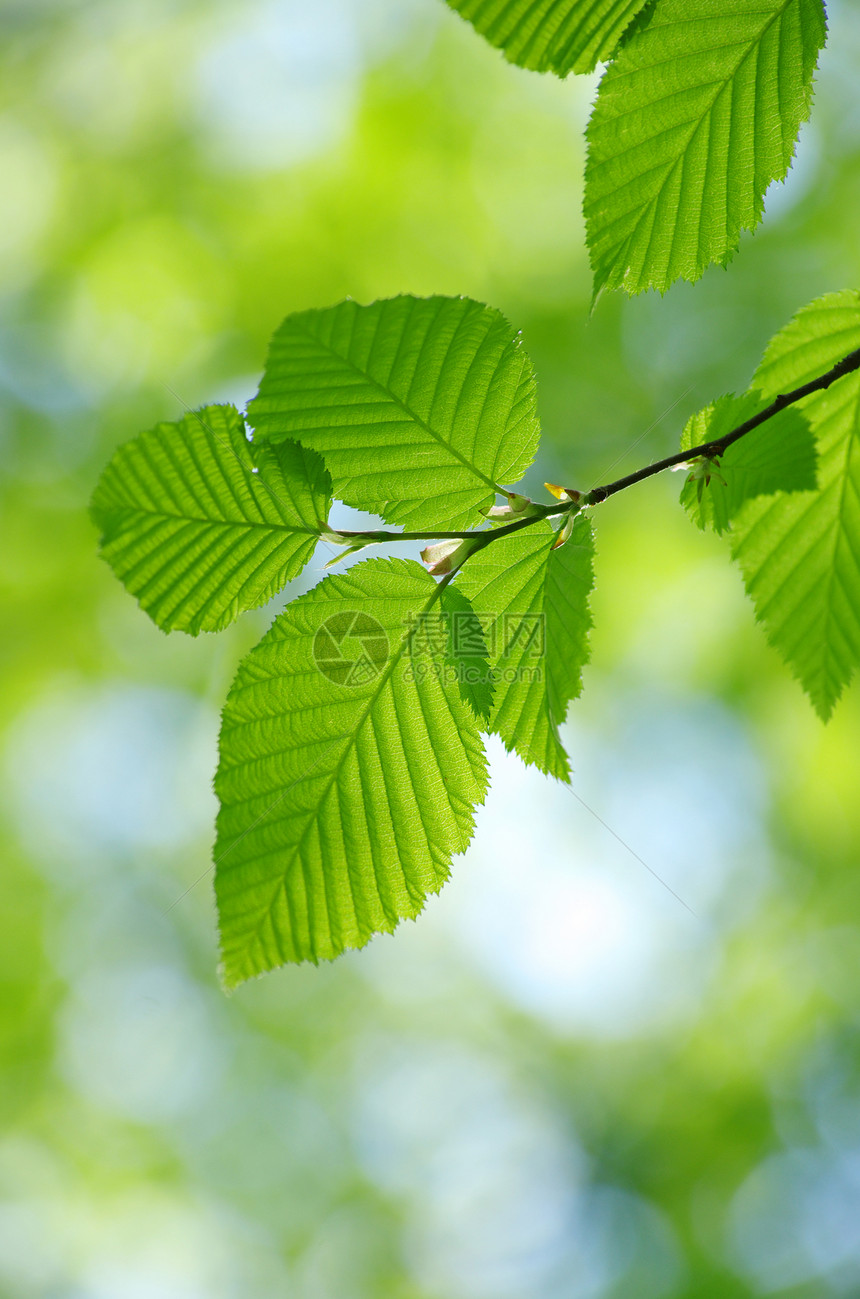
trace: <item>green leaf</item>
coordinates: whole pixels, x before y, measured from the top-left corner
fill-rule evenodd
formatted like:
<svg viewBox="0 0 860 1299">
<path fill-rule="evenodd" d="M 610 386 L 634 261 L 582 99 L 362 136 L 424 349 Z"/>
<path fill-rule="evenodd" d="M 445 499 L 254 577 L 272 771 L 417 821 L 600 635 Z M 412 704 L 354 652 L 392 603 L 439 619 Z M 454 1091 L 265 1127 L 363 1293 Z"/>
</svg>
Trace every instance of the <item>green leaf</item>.
<svg viewBox="0 0 860 1299">
<path fill-rule="evenodd" d="M 321 452 L 332 475 L 335 494 L 349 504 L 413 528 L 463 529 L 480 521 L 479 508 L 491 504 L 501 484 L 518 482 L 532 461 L 539 437 L 533 371 L 519 338 L 501 314 L 466 298 L 404 296 L 363 306 L 349 300 L 326 310 L 312 310 L 289 316 L 274 335 L 259 393 L 248 407 L 248 418 L 259 438 L 274 442 L 290 437 Z"/>
<path fill-rule="evenodd" d="M 752 379 L 751 386 L 759 391 L 767 403 L 782 393 L 789 392 L 824 374 L 860 345 L 858 326 L 860 319 L 860 292 L 853 289 L 824 295 L 801 309 L 790 323 L 775 335 L 768 345 L 762 360 Z"/>
<path fill-rule="evenodd" d="M 458 577 L 458 585 L 466 593 L 486 632 L 495 693 L 489 728 L 526 761 L 563 780 L 569 779 L 569 766 L 557 729 L 566 717 L 568 703 L 581 692 L 581 669 L 588 660 L 587 632 L 592 624 L 587 602 L 593 582 L 593 540 L 590 522 L 581 516 L 576 519 L 570 541 L 552 550 L 553 529 L 544 521 L 496 541 L 469 559 Z"/>
<path fill-rule="evenodd" d="M 488 724 L 491 714 L 494 690 L 488 658 L 488 650 L 481 622 L 470 603 L 459 589 L 452 587 L 446 591 L 446 608 L 450 621 L 447 641 L 445 662 L 457 681 L 461 696 L 469 705 L 480 722 Z"/>
<path fill-rule="evenodd" d="M 411 648 L 424 620 L 464 606 L 412 560 L 381 559 L 362 562 L 342 575 L 330 577 L 291 604 L 241 664 L 224 708 L 216 789 L 221 803 L 215 857 L 224 977 L 229 986 L 286 962 L 327 959 L 366 943 L 374 932 L 391 932 L 401 918 L 414 918 L 447 878 L 452 854 L 464 851 L 472 834 L 474 805 L 483 801 L 487 785 L 486 764 L 474 714 L 447 672 L 415 672 Z"/>
<path fill-rule="evenodd" d="M 732 551 L 744 574 L 745 584 L 768 636 L 802 684 L 822 718 L 827 718 L 860 662 L 860 376 L 855 371 L 798 404 L 818 440 L 818 490 L 749 501 L 734 520 Z M 805 309 L 771 343 L 753 381 L 767 401 L 824 373 L 846 354 L 860 347 L 860 293 L 843 293 L 826 296 Z"/>
<path fill-rule="evenodd" d="M 629 24 L 646 5 L 649 0 L 448 0 L 449 5 L 466 19 L 494 46 L 502 50 L 509 61 L 525 68 L 540 71 L 551 71 L 563 77 L 571 71 L 578 73 L 591 71 L 598 61 L 605 60 L 612 55 Z"/>
<path fill-rule="evenodd" d="M 719 533 L 724 532 L 745 502 L 756 496 L 815 489 L 817 455 L 814 435 L 802 413 L 790 406 L 730 446 L 718 461 L 717 472 L 708 482 L 687 479 L 682 489 L 680 499 L 696 525 L 703 529 L 709 526 Z M 691 417 L 682 434 L 681 451 L 724 436 L 769 405 L 755 390 L 740 396 L 726 395 Z"/>
<path fill-rule="evenodd" d="M 726 264 L 737 247 L 741 231 L 754 228 L 764 213 L 764 194 L 772 180 L 783 180 L 791 163 L 799 127 L 810 111 L 813 72 L 827 33 L 823 0 L 658 0 L 646 24 L 630 38 L 603 77 L 589 127 L 584 208 L 595 290 L 620 287 L 633 294 L 650 287 L 665 291 L 677 277 L 696 280 L 711 261 Z"/>
<path fill-rule="evenodd" d="M 301 571 L 310 558 L 319 537 L 318 520 L 326 518 L 331 504 L 330 479 L 318 455 L 289 441 L 274 449 L 254 449 L 246 438 L 243 419 L 232 406 L 208 406 L 174 423 L 162 423 L 119 447 L 100 478 L 91 503 L 91 515 L 102 533 L 100 550 L 118 578 L 163 631 L 178 629 L 194 634 L 222 629 L 243 611 L 262 605 Z"/>
</svg>

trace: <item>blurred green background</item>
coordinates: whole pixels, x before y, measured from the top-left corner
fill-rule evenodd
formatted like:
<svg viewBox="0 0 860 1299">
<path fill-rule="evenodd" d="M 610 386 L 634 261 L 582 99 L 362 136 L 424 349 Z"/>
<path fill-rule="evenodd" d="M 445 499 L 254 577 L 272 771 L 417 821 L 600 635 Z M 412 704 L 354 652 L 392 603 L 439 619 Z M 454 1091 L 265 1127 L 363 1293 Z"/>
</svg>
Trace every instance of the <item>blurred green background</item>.
<svg viewBox="0 0 860 1299">
<path fill-rule="evenodd" d="M 405 292 L 467 294 L 500 307 L 522 331 L 538 372 L 545 445 L 533 487 L 548 478 L 584 487 L 674 450 L 685 416 L 720 392 L 744 386 L 769 335 L 815 295 L 860 284 L 860 10 L 834 1 L 813 116 L 788 183 L 770 194 L 766 224 L 728 267 L 660 297 L 602 299 L 592 317 L 581 213 L 582 133 L 594 80 L 559 81 L 512 69 L 438 0 L 6 0 L 0 10 L 0 460 L 2 944 L 0 948 L 0 1295 L 16 1299 L 632 1299 L 860 1295 L 860 814 L 856 688 L 825 730 L 759 632 L 722 542 L 695 532 L 677 506 L 678 476 L 651 481 L 599 507 L 593 660 L 565 736 L 575 769 L 572 795 L 493 748 L 493 787 L 472 847 L 420 920 L 329 967 L 287 969 L 225 997 L 218 986 L 210 854 L 217 713 L 239 658 L 270 621 L 268 609 L 216 637 L 162 636 L 99 561 L 85 503 L 114 445 L 200 401 L 252 397 L 271 330 L 289 310 Z"/>
</svg>

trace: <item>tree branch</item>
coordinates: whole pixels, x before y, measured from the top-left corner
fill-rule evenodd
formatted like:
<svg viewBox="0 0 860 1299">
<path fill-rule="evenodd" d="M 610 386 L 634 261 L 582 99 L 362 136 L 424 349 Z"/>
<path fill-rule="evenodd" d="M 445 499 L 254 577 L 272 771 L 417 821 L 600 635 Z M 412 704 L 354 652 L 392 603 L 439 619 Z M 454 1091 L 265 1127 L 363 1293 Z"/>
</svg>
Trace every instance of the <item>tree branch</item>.
<svg viewBox="0 0 860 1299">
<path fill-rule="evenodd" d="M 842 359 L 828 372 L 788 393 L 780 395 L 766 408 L 722 437 L 678 453 L 654 463 L 611 483 L 597 487 L 585 495 L 582 503 L 591 505 L 599 503 L 622 490 L 674 466 L 702 456 L 712 459 L 721 456 L 728 447 L 792 404 L 817 391 L 824 390 L 840 378 L 860 368 L 860 348 Z"/>
<path fill-rule="evenodd" d="M 596 505 L 624 489 L 675 466 L 700 457 L 717 459 L 733 444 L 783 410 L 815 392 L 826 389 L 840 378 L 860 369 L 860 348 L 845 357 L 824 374 L 785 394 L 781 394 L 766 408 L 721 437 L 665 458 L 613 482 L 597 487 L 585 494 L 568 488 L 570 499 L 562 504 L 543 505 L 533 502 L 528 514 L 505 525 L 480 531 L 473 530 L 461 531 L 396 532 L 388 530 L 362 531 L 338 531 L 337 535 L 347 540 L 362 540 L 367 543 L 421 540 L 453 540 L 476 539 L 473 555 L 499 537 L 510 535 L 546 518 L 579 511 L 582 507 Z"/>
<path fill-rule="evenodd" d="M 533 502 L 533 511 L 525 517 L 504 525 L 488 529 L 484 533 L 475 530 L 453 531 L 431 530 L 427 532 L 397 532 L 385 530 L 363 531 L 353 531 L 337 530 L 339 536 L 351 539 L 363 539 L 369 543 L 384 542 L 426 540 L 468 539 L 486 536 L 488 542 L 494 538 L 510 534 L 532 525 L 542 519 L 565 513 L 571 509 L 570 502 L 561 504 L 543 505 Z"/>
</svg>

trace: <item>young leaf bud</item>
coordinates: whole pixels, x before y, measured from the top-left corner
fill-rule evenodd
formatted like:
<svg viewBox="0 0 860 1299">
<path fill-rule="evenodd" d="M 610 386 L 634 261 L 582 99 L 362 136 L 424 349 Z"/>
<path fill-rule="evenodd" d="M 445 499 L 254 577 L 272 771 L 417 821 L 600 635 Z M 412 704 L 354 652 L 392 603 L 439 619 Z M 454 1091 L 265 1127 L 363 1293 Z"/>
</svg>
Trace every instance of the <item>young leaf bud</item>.
<svg viewBox="0 0 860 1299">
<path fill-rule="evenodd" d="M 421 551 L 421 557 L 431 574 L 435 576 L 441 576 L 456 570 L 472 552 L 477 543 L 476 538 L 467 538 L 460 540 L 450 540 L 432 544 Z"/>
</svg>

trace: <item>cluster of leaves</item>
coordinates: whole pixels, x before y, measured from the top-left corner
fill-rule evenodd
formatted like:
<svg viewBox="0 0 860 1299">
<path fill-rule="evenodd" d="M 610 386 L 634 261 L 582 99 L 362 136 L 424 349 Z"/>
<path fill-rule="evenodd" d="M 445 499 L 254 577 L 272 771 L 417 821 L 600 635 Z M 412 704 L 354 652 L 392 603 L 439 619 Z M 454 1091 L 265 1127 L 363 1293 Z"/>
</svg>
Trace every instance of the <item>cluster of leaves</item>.
<svg viewBox="0 0 860 1299">
<path fill-rule="evenodd" d="M 742 570 L 746 587 L 768 636 L 806 690 L 820 716 L 826 720 L 860 662 L 860 371 L 854 369 L 823 390 L 810 394 L 731 447 L 721 459 L 720 468 L 700 496 L 692 483 L 685 484 L 681 500 L 700 526 L 728 532 L 732 555 Z M 782 394 L 802 386 L 860 348 L 860 294 L 852 291 L 828 295 L 807 306 L 771 341 L 744 397 L 726 396 L 692 419 L 683 433 L 682 448 L 716 439 Z"/>
<path fill-rule="evenodd" d="M 791 164 L 800 126 L 810 112 L 813 73 L 827 33 L 824 0 L 566 0 L 447 0 L 515 64 L 560 75 L 592 71 L 599 61 L 607 62 L 588 128 L 584 207 L 595 292 L 620 287 L 633 294 L 650 287 L 664 292 L 676 278 L 697 279 L 710 262 L 726 264 L 737 248 L 741 231 L 754 229 L 763 215 L 765 193 L 771 182 L 784 179 Z"/>
<path fill-rule="evenodd" d="M 398 537 L 449 537 L 428 553 L 429 571 L 413 560 L 375 558 L 330 576 L 291 603 L 241 664 L 224 707 L 216 788 L 220 802 L 215 855 L 224 980 L 229 986 L 286 962 L 333 957 L 416 914 L 447 878 L 452 856 L 466 849 L 488 781 L 481 733 L 494 732 L 527 762 L 564 781 L 570 775 L 559 731 L 587 660 L 593 540 L 587 509 L 623 483 L 586 493 L 556 489 L 562 504 L 536 505 L 511 491 L 534 459 L 539 437 L 534 374 L 520 340 L 499 313 L 469 299 L 400 297 L 366 306 L 350 302 L 289 316 L 274 336 L 260 389 L 243 418 L 232 406 L 211 406 L 148 431 L 118 449 L 102 476 L 91 504 L 106 561 L 163 630 L 214 631 L 269 599 L 306 566 L 320 539 L 354 548 Z M 689 421 L 682 444 L 693 464 L 681 498 L 699 525 L 725 530 L 768 634 L 826 717 L 860 659 L 860 375 L 856 369 L 790 406 L 715 457 L 694 454 L 786 392 L 819 375 L 860 345 L 860 294 L 844 293 L 813 303 L 773 340 L 747 394 L 719 400 Z M 419 532 L 337 533 L 327 523 L 333 497 Z M 540 655 L 521 629 L 528 622 L 539 627 Z"/>
<path fill-rule="evenodd" d="M 241 665 L 224 709 L 216 790 L 221 803 L 215 858 L 224 976 L 228 986 L 287 961 L 331 957 L 414 915 L 446 879 L 452 855 L 465 849 L 488 781 L 480 731 L 494 731 L 528 760 L 560 777 L 568 774 L 557 726 L 580 686 L 591 580 L 591 531 L 582 519 L 565 547 L 553 549 L 552 525 L 538 516 L 522 538 L 492 533 L 495 545 L 476 550 L 456 587 L 411 560 L 373 559 L 330 577 L 292 603 Z M 326 526 L 333 497 L 429 535 L 480 524 L 505 483 L 518 482 L 534 456 L 539 438 L 534 374 L 519 340 L 499 313 L 465 299 L 401 297 L 362 308 L 353 302 L 291 316 L 275 334 L 260 391 L 247 410 L 254 441 L 233 407 L 210 407 L 150 430 L 118 450 L 100 480 L 92 504 L 105 558 L 145 611 L 165 630 L 215 630 L 268 599 L 305 566 L 321 536 L 340 538 Z M 509 631 L 518 616 L 545 617 L 546 659 L 541 672 L 517 673 L 518 659 L 530 652 Z M 458 648 L 447 633 L 453 613 L 474 618 L 468 645 Z M 442 645 L 426 634 L 434 622 L 447 632 Z M 416 656 L 427 652 L 430 671 L 416 671 Z"/>
</svg>

